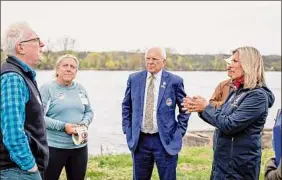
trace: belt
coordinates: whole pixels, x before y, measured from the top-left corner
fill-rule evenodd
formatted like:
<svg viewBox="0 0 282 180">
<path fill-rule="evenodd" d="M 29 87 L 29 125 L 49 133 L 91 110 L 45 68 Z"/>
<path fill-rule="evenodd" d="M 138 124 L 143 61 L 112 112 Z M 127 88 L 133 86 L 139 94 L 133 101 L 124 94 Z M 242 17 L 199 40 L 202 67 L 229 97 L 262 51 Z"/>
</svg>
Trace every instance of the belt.
<svg viewBox="0 0 282 180">
<path fill-rule="evenodd" d="M 153 133 L 145 133 L 141 131 L 141 133 L 139 134 L 146 136 L 154 136 L 159 135 L 159 132 Z"/>
</svg>

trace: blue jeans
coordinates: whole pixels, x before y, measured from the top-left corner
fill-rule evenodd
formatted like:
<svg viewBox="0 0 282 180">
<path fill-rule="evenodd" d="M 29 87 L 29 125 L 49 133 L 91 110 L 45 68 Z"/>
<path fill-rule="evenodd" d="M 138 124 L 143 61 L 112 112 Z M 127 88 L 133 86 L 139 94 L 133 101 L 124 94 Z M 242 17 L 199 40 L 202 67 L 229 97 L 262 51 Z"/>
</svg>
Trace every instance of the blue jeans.
<svg viewBox="0 0 282 180">
<path fill-rule="evenodd" d="M 0 171 L 0 179 L 3 180 L 35 180 L 42 180 L 41 175 L 40 177 L 40 172 L 38 170 L 35 172 L 30 172 L 19 169 L 21 168 L 16 167 L 15 168 L 11 168 L 3 170 Z"/>
</svg>

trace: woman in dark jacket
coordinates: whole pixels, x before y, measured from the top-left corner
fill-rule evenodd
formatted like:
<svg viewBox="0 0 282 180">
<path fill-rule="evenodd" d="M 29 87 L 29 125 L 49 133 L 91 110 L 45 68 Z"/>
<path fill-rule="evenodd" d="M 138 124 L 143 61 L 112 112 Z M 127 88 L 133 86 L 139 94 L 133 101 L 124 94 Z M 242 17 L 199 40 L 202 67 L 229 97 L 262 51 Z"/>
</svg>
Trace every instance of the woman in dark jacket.
<svg viewBox="0 0 282 180">
<path fill-rule="evenodd" d="M 220 108 L 216 109 L 201 96 L 188 97 L 184 98 L 183 105 L 189 112 L 199 112 L 199 116 L 205 121 L 215 127 L 218 135 L 217 142 L 215 146 L 213 165 L 213 169 L 211 175 L 211 180 L 258 180 L 260 171 L 261 159 L 261 135 L 268 113 L 268 109 L 274 104 L 274 95 L 266 86 L 265 82 L 263 60 L 258 50 L 252 47 L 240 47 L 233 51 L 233 57 L 231 67 L 231 77 L 236 88 L 230 93 L 225 102 Z"/>
</svg>

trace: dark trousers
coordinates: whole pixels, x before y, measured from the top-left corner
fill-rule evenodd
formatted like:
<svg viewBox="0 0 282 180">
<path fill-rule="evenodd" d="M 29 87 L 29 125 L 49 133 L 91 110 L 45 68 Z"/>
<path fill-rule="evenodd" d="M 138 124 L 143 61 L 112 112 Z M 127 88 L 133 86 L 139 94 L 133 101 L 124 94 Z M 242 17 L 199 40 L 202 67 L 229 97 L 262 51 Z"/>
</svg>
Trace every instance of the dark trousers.
<svg viewBox="0 0 282 180">
<path fill-rule="evenodd" d="M 136 149 L 132 154 L 133 162 L 133 179 L 136 180 L 150 180 L 151 178 L 154 165 L 154 162 L 156 162 L 157 167 L 160 180 L 176 180 L 176 169 L 177 165 L 178 155 L 171 155 L 167 153 L 162 144 L 158 133 L 153 135 L 145 134 L 141 132 L 138 145 Z"/>
<path fill-rule="evenodd" d="M 49 154 L 50 154 L 48 166 L 46 171 L 44 180 L 58 180 L 60 176 L 62 170 L 64 166 L 65 167 L 67 178 L 69 180 L 84 180 L 85 175 L 87 166 L 88 156 L 88 150 L 87 146 L 83 146 L 85 147 L 74 149 L 64 149 L 49 147 Z"/>
</svg>

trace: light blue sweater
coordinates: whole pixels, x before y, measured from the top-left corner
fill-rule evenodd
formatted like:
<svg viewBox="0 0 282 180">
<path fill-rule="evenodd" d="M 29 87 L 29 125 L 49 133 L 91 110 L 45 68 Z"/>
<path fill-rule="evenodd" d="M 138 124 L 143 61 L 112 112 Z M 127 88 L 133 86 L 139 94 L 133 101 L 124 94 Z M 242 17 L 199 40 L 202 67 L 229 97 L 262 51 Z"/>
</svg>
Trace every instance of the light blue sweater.
<svg viewBox="0 0 282 180">
<path fill-rule="evenodd" d="M 47 130 L 47 134 L 48 146 L 58 148 L 70 149 L 79 148 L 85 146 L 86 144 L 79 145 L 75 145 L 72 140 L 72 136 L 67 134 L 64 129 L 66 123 L 80 124 L 84 124 L 88 127 L 92 121 L 93 117 L 93 112 L 91 108 L 88 96 L 84 88 L 79 83 L 73 82 L 71 86 L 63 86 L 54 81 L 50 83 L 45 84 L 40 87 L 40 91 L 44 108 L 45 115 L 45 119 Z"/>
</svg>

